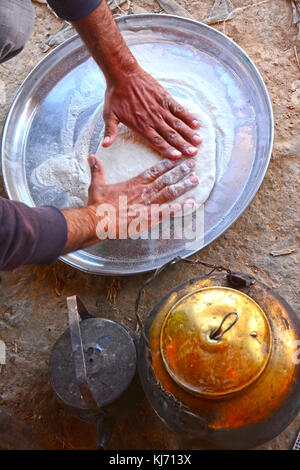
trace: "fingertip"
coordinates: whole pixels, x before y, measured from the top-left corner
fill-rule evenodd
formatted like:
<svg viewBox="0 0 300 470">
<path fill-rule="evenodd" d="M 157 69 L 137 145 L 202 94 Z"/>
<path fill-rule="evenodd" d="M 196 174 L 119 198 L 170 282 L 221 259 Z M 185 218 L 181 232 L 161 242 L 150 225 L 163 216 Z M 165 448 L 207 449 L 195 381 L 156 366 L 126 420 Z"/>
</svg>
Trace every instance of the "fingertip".
<svg viewBox="0 0 300 470">
<path fill-rule="evenodd" d="M 190 177 L 190 181 L 195 185 L 198 185 L 199 183 L 199 177 L 193 172 L 192 172 Z"/>
<path fill-rule="evenodd" d="M 166 157 L 174 160 L 177 159 L 182 158 L 183 155 L 182 154 L 179 150 L 170 148 L 170 149 L 167 150 L 165 155 Z"/>
<path fill-rule="evenodd" d="M 197 119 L 193 119 L 191 123 L 191 127 L 194 129 L 198 129 L 200 127 L 200 123 Z"/>
<path fill-rule="evenodd" d="M 111 145 L 112 141 L 111 137 L 109 136 L 105 136 L 102 141 L 102 147 L 107 147 Z"/>
<path fill-rule="evenodd" d="M 106 124 L 104 133 L 104 137 L 102 142 L 102 146 L 104 147 L 108 147 L 113 144 L 117 136 L 118 132 L 118 122 L 115 120 L 108 120 Z"/>
<path fill-rule="evenodd" d="M 184 146 L 184 148 L 185 156 L 190 157 L 195 157 L 197 154 L 199 150 L 198 147 L 190 146 L 186 146 L 188 145 Z"/>
<path fill-rule="evenodd" d="M 91 169 L 95 169 L 97 165 L 97 157 L 94 155 L 92 154 L 88 156 L 88 162 Z"/>
<path fill-rule="evenodd" d="M 193 144 L 197 146 L 198 146 L 202 143 L 202 139 L 198 134 L 194 134 L 196 135 L 193 135 L 192 140 Z"/>
<path fill-rule="evenodd" d="M 88 160 L 91 170 L 97 170 L 103 173 L 104 172 L 104 168 L 102 163 L 98 156 L 91 154 L 90 156 L 89 154 Z"/>
</svg>

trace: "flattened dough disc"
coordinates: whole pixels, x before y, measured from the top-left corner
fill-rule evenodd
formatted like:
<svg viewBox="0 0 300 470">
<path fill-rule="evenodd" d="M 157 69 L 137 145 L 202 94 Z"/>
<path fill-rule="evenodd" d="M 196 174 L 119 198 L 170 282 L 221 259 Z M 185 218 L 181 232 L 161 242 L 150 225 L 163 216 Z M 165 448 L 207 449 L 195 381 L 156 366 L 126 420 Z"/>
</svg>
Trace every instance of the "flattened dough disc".
<svg viewBox="0 0 300 470">
<path fill-rule="evenodd" d="M 118 135 L 114 143 L 110 147 L 105 148 L 100 145 L 97 150 L 97 154 L 101 160 L 104 166 L 107 185 L 122 182 L 132 178 L 143 172 L 157 163 L 162 158 L 160 154 L 151 148 L 146 141 L 122 124 L 120 124 Z M 197 132 L 200 133 L 202 140 L 197 154 L 194 158 L 196 165 L 193 170 L 199 178 L 199 185 L 178 198 L 177 201 L 182 202 L 188 198 L 193 198 L 196 203 L 196 208 L 203 204 L 208 198 L 214 184 L 216 175 L 216 138 L 214 129 L 210 119 L 197 104 L 185 99 L 175 97 L 175 99 L 200 120 L 201 126 Z M 181 159 L 177 161 L 179 163 L 184 159 Z"/>
</svg>

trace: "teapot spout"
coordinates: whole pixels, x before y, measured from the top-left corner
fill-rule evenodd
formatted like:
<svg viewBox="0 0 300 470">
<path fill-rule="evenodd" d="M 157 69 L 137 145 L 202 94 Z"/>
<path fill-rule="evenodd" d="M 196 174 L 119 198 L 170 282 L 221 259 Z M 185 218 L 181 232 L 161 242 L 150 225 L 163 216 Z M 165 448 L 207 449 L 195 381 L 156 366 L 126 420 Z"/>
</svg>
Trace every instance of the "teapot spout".
<svg viewBox="0 0 300 470">
<path fill-rule="evenodd" d="M 97 449 L 100 450 L 106 450 L 109 443 L 109 441 L 111 437 L 114 425 L 114 418 L 111 416 L 103 414 L 101 414 L 98 419 L 97 424 L 97 430 L 98 434 L 97 443 Z"/>
</svg>

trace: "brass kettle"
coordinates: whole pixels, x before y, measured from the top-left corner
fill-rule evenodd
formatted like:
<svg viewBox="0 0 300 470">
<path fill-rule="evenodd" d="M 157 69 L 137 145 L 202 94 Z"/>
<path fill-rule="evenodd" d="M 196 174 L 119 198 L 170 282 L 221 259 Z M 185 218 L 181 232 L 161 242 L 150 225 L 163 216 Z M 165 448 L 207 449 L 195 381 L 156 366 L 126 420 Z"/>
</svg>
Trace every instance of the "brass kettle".
<svg viewBox="0 0 300 470">
<path fill-rule="evenodd" d="M 140 337 L 138 352 L 139 373 L 144 391 L 153 408 L 170 429 L 184 437 L 187 446 L 203 445 L 203 440 L 210 448 L 241 449 L 255 447 L 275 437 L 294 419 L 300 408 L 300 354 L 299 350 L 300 322 L 290 306 L 279 296 L 265 285 L 248 276 L 228 272 L 218 273 L 188 281 L 169 292 L 153 310 L 147 318 Z"/>
</svg>

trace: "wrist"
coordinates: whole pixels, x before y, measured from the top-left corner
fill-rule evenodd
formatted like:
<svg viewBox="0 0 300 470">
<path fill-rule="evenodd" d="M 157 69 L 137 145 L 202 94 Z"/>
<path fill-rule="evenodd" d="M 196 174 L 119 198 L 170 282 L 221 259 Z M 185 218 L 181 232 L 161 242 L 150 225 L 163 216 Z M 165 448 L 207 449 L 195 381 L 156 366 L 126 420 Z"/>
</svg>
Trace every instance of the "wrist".
<svg viewBox="0 0 300 470">
<path fill-rule="evenodd" d="M 138 63 L 132 54 L 128 50 L 129 54 L 124 57 L 114 60 L 114 63 L 110 64 L 108 73 L 105 74 L 106 81 L 108 86 L 115 86 L 118 84 L 124 85 L 124 80 L 128 80 L 132 76 L 136 75 L 138 73 L 142 70 Z"/>
<path fill-rule="evenodd" d="M 96 234 L 97 220 L 97 216 L 96 214 L 98 205 L 94 204 L 89 204 L 89 205 L 81 209 L 85 212 L 84 219 L 86 221 L 88 228 L 88 232 L 90 233 L 91 239 L 91 240 L 95 241 L 99 241 Z"/>
<path fill-rule="evenodd" d="M 96 233 L 97 222 L 96 207 L 90 204 L 89 206 L 77 209 L 73 209 L 61 210 L 66 220 L 68 233 L 67 240 L 63 253 L 64 254 L 88 247 L 98 242 L 99 240 Z"/>
<path fill-rule="evenodd" d="M 127 46 L 125 41 L 120 32 L 117 25 L 105 0 L 89 15 L 78 21 L 73 22 L 74 26 L 86 45 L 94 59 L 101 69 L 105 76 L 107 83 L 112 83 L 117 82 L 131 74 L 134 69 L 138 67 L 137 61 Z"/>
</svg>

